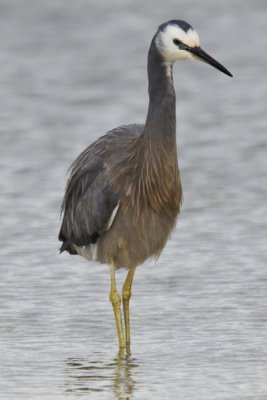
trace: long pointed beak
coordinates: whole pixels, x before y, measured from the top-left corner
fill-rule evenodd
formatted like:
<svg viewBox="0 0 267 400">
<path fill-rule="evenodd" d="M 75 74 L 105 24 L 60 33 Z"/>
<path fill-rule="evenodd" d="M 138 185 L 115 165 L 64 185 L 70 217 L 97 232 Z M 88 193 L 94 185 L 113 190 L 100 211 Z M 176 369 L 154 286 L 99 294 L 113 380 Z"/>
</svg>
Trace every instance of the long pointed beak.
<svg viewBox="0 0 267 400">
<path fill-rule="evenodd" d="M 224 66 L 214 59 L 203 50 L 202 48 L 198 47 L 187 47 L 187 49 L 186 50 L 191 53 L 198 58 L 203 61 L 209 64 L 225 74 L 231 77 L 233 77 L 233 76 Z"/>
</svg>

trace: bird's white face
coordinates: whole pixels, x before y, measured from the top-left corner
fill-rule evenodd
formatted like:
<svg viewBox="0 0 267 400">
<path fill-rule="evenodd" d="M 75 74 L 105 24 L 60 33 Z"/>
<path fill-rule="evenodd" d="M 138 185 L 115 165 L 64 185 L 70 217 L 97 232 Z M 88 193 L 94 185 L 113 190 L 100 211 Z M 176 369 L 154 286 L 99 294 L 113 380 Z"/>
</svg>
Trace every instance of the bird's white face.
<svg viewBox="0 0 267 400">
<path fill-rule="evenodd" d="M 198 34 L 193 28 L 188 29 L 190 30 L 185 31 L 178 26 L 173 24 L 170 24 L 166 26 L 164 30 L 159 31 L 157 37 L 156 35 L 155 42 L 157 47 L 166 62 L 172 63 L 178 60 L 191 60 L 195 58 L 193 54 L 183 48 L 183 45 L 193 48 L 200 46 L 200 42 Z"/>
</svg>

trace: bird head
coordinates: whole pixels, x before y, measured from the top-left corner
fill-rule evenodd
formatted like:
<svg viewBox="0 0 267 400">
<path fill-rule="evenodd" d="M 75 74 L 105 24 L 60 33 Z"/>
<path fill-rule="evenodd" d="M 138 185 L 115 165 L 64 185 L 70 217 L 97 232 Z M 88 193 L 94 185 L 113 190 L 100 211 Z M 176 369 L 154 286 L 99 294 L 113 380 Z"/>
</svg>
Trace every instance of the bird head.
<svg viewBox="0 0 267 400">
<path fill-rule="evenodd" d="M 200 46 L 200 41 L 198 33 L 186 22 L 182 20 L 171 20 L 161 25 L 158 30 L 155 36 L 155 43 L 158 50 L 162 56 L 165 62 L 171 64 L 178 60 L 197 60 L 205 62 L 209 64 L 227 75 L 232 77 L 232 74 L 222 65 L 205 52 Z"/>
</svg>

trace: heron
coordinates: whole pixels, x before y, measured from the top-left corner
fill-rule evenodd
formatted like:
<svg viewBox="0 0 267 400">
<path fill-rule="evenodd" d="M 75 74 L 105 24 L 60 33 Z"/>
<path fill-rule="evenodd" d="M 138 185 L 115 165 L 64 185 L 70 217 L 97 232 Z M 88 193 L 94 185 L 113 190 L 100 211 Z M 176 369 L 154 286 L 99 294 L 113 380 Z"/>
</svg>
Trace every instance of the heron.
<svg viewBox="0 0 267 400">
<path fill-rule="evenodd" d="M 84 150 L 71 165 L 62 206 L 62 219 L 59 239 L 62 243 L 60 252 L 66 251 L 72 255 L 77 254 L 90 261 L 94 261 L 108 265 L 110 270 L 110 298 L 113 308 L 119 346 L 122 351 L 130 352 L 130 313 L 129 306 L 131 295 L 131 289 L 136 267 L 149 258 L 154 257 L 158 258 L 175 226 L 180 211 L 182 199 L 182 188 L 178 162 L 176 140 L 176 98 L 173 80 L 173 63 L 178 60 L 199 60 L 209 64 L 228 76 L 233 77 L 230 72 L 201 48 L 199 36 L 190 24 L 182 20 L 170 20 L 160 25 L 153 38 L 149 47 L 147 67 L 149 103 L 145 124 L 135 124 L 123 125 L 109 131 Z M 127 275 L 120 295 L 116 286 L 116 270 L 120 268 L 127 268 Z"/>
</svg>

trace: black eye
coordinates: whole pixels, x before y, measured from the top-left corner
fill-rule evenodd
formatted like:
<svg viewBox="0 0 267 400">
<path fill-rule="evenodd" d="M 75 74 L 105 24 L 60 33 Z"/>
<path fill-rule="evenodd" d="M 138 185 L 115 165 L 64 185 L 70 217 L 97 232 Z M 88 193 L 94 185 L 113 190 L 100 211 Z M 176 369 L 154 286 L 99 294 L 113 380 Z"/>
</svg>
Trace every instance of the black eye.
<svg viewBox="0 0 267 400">
<path fill-rule="evenodd" d="M 173 39 L 173 43 L 178 46 L 179 45 L 183 43 L 181 41 L 177 39 Z"/>
</svg>

